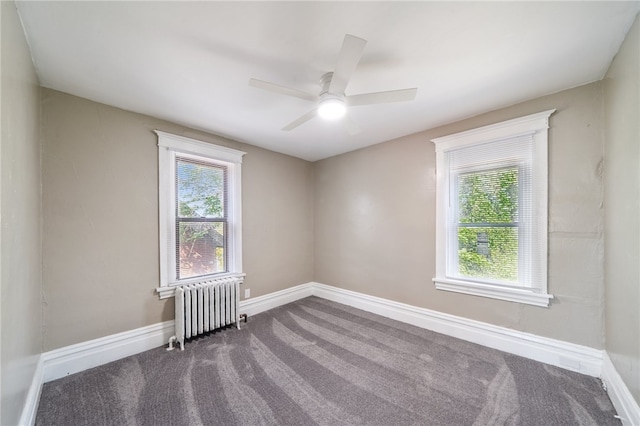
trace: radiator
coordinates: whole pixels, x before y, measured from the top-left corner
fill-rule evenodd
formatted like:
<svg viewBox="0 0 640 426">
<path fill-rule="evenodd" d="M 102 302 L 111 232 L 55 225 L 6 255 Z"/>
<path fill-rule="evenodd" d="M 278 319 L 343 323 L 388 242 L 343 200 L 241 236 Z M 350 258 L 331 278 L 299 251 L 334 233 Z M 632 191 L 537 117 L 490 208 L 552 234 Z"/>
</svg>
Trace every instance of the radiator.
<svg viewBox="0 0 640 426">
<path fill-rule="evenodd" d="M 240 291 L 239 286 L 243 281 L 244 275 L 228 277 L 204 281 L 187 285 L 176 287 L 175 292 L 175 335 L 169 339 L 169 350 L 173 349 L 174 341 L 180 345 L 180 349 L 184 351 L 184 343 L 186 339 L 229 325 L 234 324 L 240 329 L 240 318 L 239 307 Z"/>
</svg>

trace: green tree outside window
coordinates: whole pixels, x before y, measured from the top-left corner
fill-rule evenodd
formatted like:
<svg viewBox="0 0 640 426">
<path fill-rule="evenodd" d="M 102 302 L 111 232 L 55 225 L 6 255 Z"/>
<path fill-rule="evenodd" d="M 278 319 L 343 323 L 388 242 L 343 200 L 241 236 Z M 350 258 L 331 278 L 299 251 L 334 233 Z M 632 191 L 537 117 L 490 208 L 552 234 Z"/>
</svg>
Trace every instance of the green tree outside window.
<svg viewBox="0 0 640 426">
<path fill-rule="evenodd" d="M 517 282 L 518 278 L 518 176 L 519 172 L 517 167 L 502 168 L 461 174 L 457 175 L 458 193 L 458 259 L 459 273 L 464 276 L 504 281 Z"/>
</svg>

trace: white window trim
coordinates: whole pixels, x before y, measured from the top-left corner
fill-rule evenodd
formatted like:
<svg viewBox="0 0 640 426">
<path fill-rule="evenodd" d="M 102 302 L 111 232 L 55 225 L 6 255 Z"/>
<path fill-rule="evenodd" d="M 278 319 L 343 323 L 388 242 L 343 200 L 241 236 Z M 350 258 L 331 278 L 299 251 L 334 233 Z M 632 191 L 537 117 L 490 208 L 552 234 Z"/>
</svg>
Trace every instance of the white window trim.
<svg viewBox="0 0 640 426">
<path fill-rule="evenodd" d="M 556 111 L 555 109 L 434 139 L 436 154 L 436 176 L 437 180 L 436 197 L 436 275 L 433 279 L 436 289 L 540 306 L 547 307 L 553 296 L 547 292 L 547 249 L 533 260 L 535 267 L 539 269 L 543 281 L 530 288 L 514 286 L 507 286 L 447 277 L 447 202 L 450 190 L 448 168 L 445 163 L 446 151 L 528 135 L 533 137 L 535 147 L 534 154 L 535 192 L 537 196 L 534 202 L 534 216 L 537 221 L 535 228 L 535 236 L 541 247 L 547 248 L 548 182 L 548 139 L 549 117 Z"/>
<path fill-rule="evenodd" d="M 159 193 L 159 241 L 160 263 L 160 286 L 156 289 L 161 299 L 172 297 L 176 286 L 197 282 L 213 277 L 218 278 L 242 275 L 242 222 L 241 195 L 241 171 L 242 157 L 247 153 L 233 149 L 155 130 L 158 137 Z M 228 171 L 227 206 L 228 222 L 227 273 L 216 274 L 209 276 L 176 281 L 174 273 L 175 269 L 175 218 L 175 186 L 173 182 L 175 175 L 175 153 L 205 157 L 213 162 L 225 165 Z"/>
</svg>

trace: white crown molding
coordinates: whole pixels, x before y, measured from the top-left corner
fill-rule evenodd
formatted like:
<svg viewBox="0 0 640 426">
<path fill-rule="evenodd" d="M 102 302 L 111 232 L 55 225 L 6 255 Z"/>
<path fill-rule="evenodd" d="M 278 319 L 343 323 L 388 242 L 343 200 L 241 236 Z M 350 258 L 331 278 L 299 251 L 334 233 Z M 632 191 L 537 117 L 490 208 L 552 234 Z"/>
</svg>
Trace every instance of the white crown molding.
<svg viewBox="0 0 640 426">
<path fill-rule="evenodd" d="M 624 426 L 636 426 L 640 425 L 640 407 L 617 371 L 608 354 L 605 351 L 603 359 L 602 372 L 601 378 L 604 384 L 608 394 Z"/>
<path fill-rule="evenodd" d="M 241 312 L 251 316 L 312 295 L 340 303 L 443 334 L 595 377 L 601 377 L 608 387 L 609 394 L 625 425 L 640 425 L 640 409 L 604 351 L 584 346 L 535 335 L 372 296 L 314 282 L 310 282 L 262 296 L 240 301 Z M 35 419 L 41 387 L 43 383 L 164 345 L 174 331 L 174 321 L 164 322 L 42 353 L 35 372 L 21 419 L 21 424 L 32 425 Z"/>
</svg>

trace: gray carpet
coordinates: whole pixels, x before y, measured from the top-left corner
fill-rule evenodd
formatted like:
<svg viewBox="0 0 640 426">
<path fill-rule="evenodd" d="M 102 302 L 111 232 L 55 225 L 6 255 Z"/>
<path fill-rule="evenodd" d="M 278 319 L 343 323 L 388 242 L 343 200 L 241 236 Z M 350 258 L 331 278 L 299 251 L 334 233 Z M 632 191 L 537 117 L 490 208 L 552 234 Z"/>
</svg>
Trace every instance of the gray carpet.
<svg viewBox="0 0 640 426">
<path fill-rule="evenodd" d="M 252 317 L 240 330 L 229 328 L 186 343 L 185 351 L 166 352 L 162 347 L 48 383 L 44 385 L 36 421 L 37 425 L 420 425 L 619 425 L 610 401 L 596 379 L 428 331 L 315 297 L 310 297 Z"/>
</svg>

